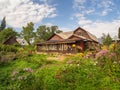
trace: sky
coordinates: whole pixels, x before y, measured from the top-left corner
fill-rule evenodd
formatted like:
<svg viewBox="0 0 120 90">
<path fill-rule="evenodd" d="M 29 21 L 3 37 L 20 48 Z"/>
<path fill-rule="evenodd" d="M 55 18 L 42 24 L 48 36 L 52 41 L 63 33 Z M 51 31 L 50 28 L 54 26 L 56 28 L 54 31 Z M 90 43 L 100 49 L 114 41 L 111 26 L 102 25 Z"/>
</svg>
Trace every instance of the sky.
<svg viewBox="0 0 120 90">
<path fill-rule="evenodd" d="M 17 31 L 21 31 L 23 26 L 26 26 L 28 22 L 33 22 L 35 26 L 35 30 L 38 26 L 43 25 L 48 25 L 46 26 L 56 25 L 60 28 L 59 29 L 65 32 L 66 31 L 70 31 L 74 30 L 79 27 L 80 27 L 88 31 L 93 34 L 99 38 L 101 37 L 103 33 L 108 34 L 108 33 L 113 37 L 117 36 L 118 34 L 118 29 L 120 26 L 120 0 L 0 0 L 0 21 L 2 20 L 4 16 L 6 16 L 7 27 L 12 27 Z"/>
</svg>

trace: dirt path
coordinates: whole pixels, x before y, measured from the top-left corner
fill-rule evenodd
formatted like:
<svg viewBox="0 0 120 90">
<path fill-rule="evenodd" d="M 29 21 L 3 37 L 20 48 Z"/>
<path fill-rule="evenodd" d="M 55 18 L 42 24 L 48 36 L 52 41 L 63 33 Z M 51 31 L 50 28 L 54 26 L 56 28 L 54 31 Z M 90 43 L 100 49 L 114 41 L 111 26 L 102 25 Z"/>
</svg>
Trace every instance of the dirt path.
<svg viewBox="0 0 120 90">
<path fill-rule="evenodd" d="M 62 61 L 67 57 L 64 55 L 59 55 L 57 56 L 52 56 L 47 58 L 47 60 L 54 60 L 58 61 Z"/>
</svg>

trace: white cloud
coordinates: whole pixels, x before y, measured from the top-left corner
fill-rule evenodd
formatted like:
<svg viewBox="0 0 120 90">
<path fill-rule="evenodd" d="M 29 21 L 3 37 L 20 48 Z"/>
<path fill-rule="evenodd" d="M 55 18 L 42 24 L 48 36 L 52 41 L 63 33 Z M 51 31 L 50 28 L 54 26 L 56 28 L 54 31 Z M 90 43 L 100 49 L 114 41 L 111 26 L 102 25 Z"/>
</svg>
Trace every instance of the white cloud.
<svg viewBox="0 0 120 90">
<path fill-rule="evenodd" d="M 108 33 L 113 37 L 118 35 L 118 28 L 120 27 L 119 22 L 120 24 L 120 20 L 115 20 L 111 22 L 102 22 L 104 21 L 97 22 L 93 22 L 90 24 L 85 25 L 87 26 L 82 27 L 95 35 L 95 36 L 100 37 L 102 36 L 102 33 L 108 34 Z"/>
<path fill-rule="evenodd" d="M 84 19 L 85 18 L 84 15 L 85 14 L 77 13 L 73 15 L 75 16 L 75 17 Z"/>
<path fill-rule="evenodd" d="M 115 36 L 118 36 L 118 29 L 120 26 L 120 18 L 119 20 L 115 20 L 111 22 L 99 21 L 93 22 L 90 20 L 86 20 L 82 22 L 81 23 L 85 25 L 81 26 L 81 24 L 79 24 L 80 27 L 88 31 L 94 35 L 98 38 L 100 38 L 104 32 L 104 34 L 108 34 L 109 33 L 113 39 Z M 76 29 L 78 26 L 75 26 L 73 29 L 73 26 L 71 30 L 71 28 L 61 27 L 59 29 L 64 31 L 64 32 L 68 31 L 72 31 Z"/>
<path fill-rule="evenodd" d="M 69 28 L 63 27 L 59 27 L 59 31 L 60 30 L 64 31 L 62 32 L 73 31 Z"/>
<path fill-rule="evenodd" d="M 89 14 L 93 13 L 95 10 L 96 9 L 90 9 L 92 10 L 87 10 L 86 13 Z"/>
<path fill-rule="evenodd" d="M 86 2 L 86 0 L 74 0 L 75 2 L 80 3 L 82 4 Z"/>
<path fill-rule="evenodd" d="M 82 13 L 80 14 L 84 14 L 84 16 L 87 15 L 94 14 L 95 16 L 95 14 L 100 16 L 104 16 L 108 15 L 109 12 L 114 11 L 111 9 L 114 5 L 114 3 L 110 0 L 74 0 L 73 6 L 74 10 L 77 10 L 75 11 Z"/>
<path fill-rule="evenodd" d="M 85 14 L 77 13 L 74 15 L 77 19 L 77 23 L 81 26 L 84 26 L 88 24 L 91 24 L 93 22 L 91 20 L 85 19 L 87 18 L 83 15 Z"/>
<path fill-rule="evenodd" d="M 115 6 L 115 4 L 111 1 L 113 0 L 82 0 L 84 1 L 80 0 L 74 0 L 73 7 L 75 10 L 75 14 L 73 16 L 76 21 L 77 21 L 78 25 L 79 25 L 92 33 L 98 37 L 101 37 L 102 35 L 102 33 L 108 34 L 109 33 L 113 38 L 116 34 L 117 37 L 118 29 L 120 27 L 119 22 L 120 24 L 120 19 L 116 20 L 109 19 L 111 20 L 111 22 L 105 21 L 98 21 L 99 19 L 99 17 L 103 17 L 109 15 L 109 13 L 115 11 L 113 10 L 119 11 Z M 94 20 L 89 17 L 93 16 L 91 17 L 95 19 Z M 89 6 L 86 5 L 90 4 L 89 5 Z M 97 19 L 96 17 L 97 15 Z"/>
<path fill-rule="evenodd" d="M 105 1 L 103 0 L 98 6 L 98 8 L 102 8 L 103 10 L 102 11 L 102 15 L 100 12 L 99 15 L 105 16 L 110 12 L 112 11 L 111 7 L 115 4 L 114 3 L 110 1 Z"/>
<path fill-rule="evenodd" d="M 45 25 L 49 27 L 54 25 L 51 23 L 46 23 Z"/>
<path fill-rule="evenodd" d="M 78 22 L 79 25 L 84 26 L 92 23 L 92 21 L 90 20 L 84 19 L 80 19 Z"/>
<path fill-rule="evenodd" d="M 42 4 L 35 3 L 31 0 L 0 0 L 0 19 L 2 19 L 5 15 L 6 17 L 7 24 L 13 27 L 17 27 L 19 28 L 25 25 L 29 22 L 33 22 L 36 23 L 40 22 L 45 18 L 52 18 L 56 16 L 56 8 L 53 6 L 46 3 L 42 3 Z"/>
<path fill-rule="evenodd" d="M 74 0 L 74 3 L 73 8 L 79 8 L 77 7 L 81 8 L 83 8 L 79 6 L 83 5 L 86 1 L 87 0 Z"/>
</svg>

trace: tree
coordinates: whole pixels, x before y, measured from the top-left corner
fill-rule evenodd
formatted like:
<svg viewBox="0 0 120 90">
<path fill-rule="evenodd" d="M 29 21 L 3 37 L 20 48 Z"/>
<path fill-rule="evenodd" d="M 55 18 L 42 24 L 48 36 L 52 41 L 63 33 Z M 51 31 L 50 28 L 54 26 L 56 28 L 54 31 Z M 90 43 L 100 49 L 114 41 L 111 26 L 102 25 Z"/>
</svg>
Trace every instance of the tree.
<svg viewBox="0 0 120 90">
<path fill-rule="evenodd" d="M 31 22 L 27 24 L 28 25 L 22 28 L 23 30 L 21 32 L 22 37 L 26 40 L 29 45 L 31 45 L 33 40 L 35 36 L 34 28 L 34 24 Z"/>
<path fill-rule="evenodd" d="M 11 28 L 7 28 L 3 30 L 0 32 L 0 43 L 2 43 L 7 39 L 12 36 L 17 36 L 18 35 L 17 32 L 16 32 Z"/>
<path fill-rule="evenodd" d="M 55 33 L 59 33 L 63 31 L 57 29 L 59 28 L 56 26 L 47 27 L 46 25 L 41 25 L 43 26 L 39 26 L 37 29 L 36 34 L 36 42 L 43 41 L 47 40 L 49 37 Z"/>
<path fill-rule="evenodd" d="M 119 26 L 118 35 L 119 40 L 120 38 L 120 28 Z"/>
<path fill-rule="evenodd" d="M 4 17 L 1 23 L 0 27 L 0 31 L 3 31 L 1 30 L 5 29 L 6 25 L 6 21 L 5 18 L 7 17 Z"/>
<path fill-rule="evenodd" d="M 108 33 L 107 35 L 103 34 L 102 38 L 101 36 L 103 44 L 108 46 L 112 43 L 112 39 L 110 35 Z"/>
</svg>

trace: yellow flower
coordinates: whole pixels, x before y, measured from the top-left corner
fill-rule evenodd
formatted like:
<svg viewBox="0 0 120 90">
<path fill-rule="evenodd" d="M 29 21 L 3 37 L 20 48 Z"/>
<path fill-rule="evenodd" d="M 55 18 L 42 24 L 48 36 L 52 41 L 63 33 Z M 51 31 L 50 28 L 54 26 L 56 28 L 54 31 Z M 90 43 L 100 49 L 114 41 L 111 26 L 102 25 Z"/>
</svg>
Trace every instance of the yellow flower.
<svg viewBox="0 0 120 90">
<path fill-rule="evenodd" d="M 102 45 L 102 50 L 108 50 L 108 47 L 104 45 L 103 47 Z"/>
<path fill-rule="evenodd" d="M 115 44 L 111 44 L 109 47 L 109 50 L 114 50 L 115 46 Z"/>
<path fill-rule="evenodd" d="M 84 55 L 83 53 L 79 53 L 77 54 L 76 55 L 76 56 L 81 57 L 85 56 Z"/>
<path fill-rule="evenodd" d="M 76 47 L 75 43 L 74 45 L 73 43 L 72 47 Z"/>
</svg>

